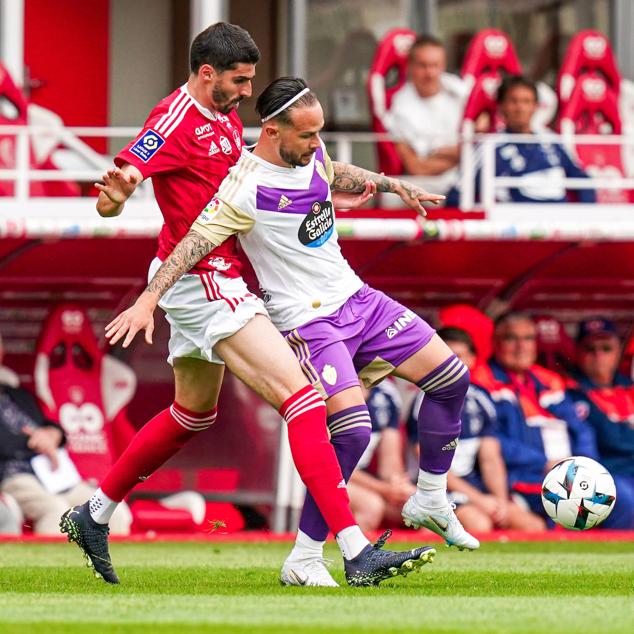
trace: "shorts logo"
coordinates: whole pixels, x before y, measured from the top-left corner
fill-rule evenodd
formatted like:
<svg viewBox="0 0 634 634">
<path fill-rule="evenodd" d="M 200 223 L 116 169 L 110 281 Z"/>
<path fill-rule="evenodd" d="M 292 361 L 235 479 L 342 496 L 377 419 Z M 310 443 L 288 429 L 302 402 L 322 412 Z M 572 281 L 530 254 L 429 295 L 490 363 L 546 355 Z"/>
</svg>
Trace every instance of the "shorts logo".
<svg viewBox="0 0 634 634">
<path fill-rule="evenodd" d="M 233 130 L 232 136 L 233 135 L 234 142 L 238 150 L 240 150 L 242 146 L 242 140 L 238 131 L 237 130 Z"/>
<path fill-rule="evenodd" d="M 220 144 L 222 151 L 226 154 L 231 154 L 232 150 L 232 148 L 229 139 L 225 136 L 221 136 L 220 139 Z"/>
<path fill-rule="evenodd" d="M 220 151 L 215 141 L 212 141 L 209 148 L 208 156 L 212 156 L 219 152 Z"/>
<path fill-rule="evenodd" d="M 332 386 L 336 383 L 337 379 L 337 373 L 336 368 L 331 365 L 326 364 L 323 369 L 321 375 L 323 379 L 327 384 Z"/>
<path fill-rule="evenodd" d="M 146 164 L 151 158 L 161 147 L 165 143 L 165 139 L 161 137 L 158 133 L 152 130 L 147 130 L 135 143 L 130 149 L 130 153 L 134 154 Z"/>
<path fill-rule="evenodd" d="M 303 221 L 299 228 L 298 235 L 299 241 L 304 245 L 310 248 L 314 248 L 319 247 L 325 243 L 333 233 L 334 229 L 334 213 L 331 201 L 316 201 L 311 205 L 311 209 Z"/>
<path fill-rule="evenodd" d="M 412 310 L 406 310 L 401 317 L 400 317 L 390 326 L 385 330 L 386 335 L 388 339 L 394 338 L 399 332 L 405 328 L 415 319 L 416 315 Z"/>
</svg>

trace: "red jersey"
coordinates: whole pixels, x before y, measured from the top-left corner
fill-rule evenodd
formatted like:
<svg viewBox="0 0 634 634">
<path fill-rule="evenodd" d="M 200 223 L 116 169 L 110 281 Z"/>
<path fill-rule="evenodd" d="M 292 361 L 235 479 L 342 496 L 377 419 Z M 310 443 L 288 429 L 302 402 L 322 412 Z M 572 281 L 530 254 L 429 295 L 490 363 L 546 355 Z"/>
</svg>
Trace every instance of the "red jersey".
<svg viewBox="0 0 634 634">
<path fill-rule="evenodd" d="M 115 164 L 120 167 L 127 162 L 138 169 L 145 179 L 151 177 L 156 200 L 163 215 L 164 223 L 159 236 L 158 258 L 165 259 L 189 230 L 194 221 L 212 198 L 231 167 L 237 162 L 241 154 L 243 125 L 235 110 L 225 116 L 204 108 L 189 95 L 186 86 L 182 86 L 161 101 L 150 113 L 140 134 L 115 157 Z M 217 270 L 230 277 L 240 277 L 240 263 L 236 249 L 236 239 L 234 235 L 202 259 L 192 270 L 197 271 L 210 271 Z"/>
</svg>

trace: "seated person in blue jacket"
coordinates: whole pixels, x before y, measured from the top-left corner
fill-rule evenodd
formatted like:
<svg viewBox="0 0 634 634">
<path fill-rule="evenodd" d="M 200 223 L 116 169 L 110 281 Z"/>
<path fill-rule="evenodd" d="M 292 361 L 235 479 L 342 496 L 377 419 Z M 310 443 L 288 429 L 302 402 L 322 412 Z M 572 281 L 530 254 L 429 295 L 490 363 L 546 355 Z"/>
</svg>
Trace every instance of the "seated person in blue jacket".
<svg viewBox="0 0 634 634">
<path fill-rule="evenodd" d="M 578 415 L 592 426 L 596 434 L 600 462 L 608 469 L 616 481 L 617 491 L 617 501 L 609 521 L 612 528 L 634 529 L 634 382 L 617 371 L 622 353 L 622 343 L 615 325 L 604 317 L 594 317 L 583 321 L 579 326 L 576 342 L 577 369 L 569 383 L 569 393 L 575 402 Z"/>
<path fill-rule="evenodd" d="M 463 525 L 476 532 L 486 532 L 496 528 L 514 529 L 528 531 L 541 531 L 546 529 L 546 523 L 542 518 L 510 500 L 506 469 L 502 456 L 500 442 L 497 436 L 497 415 L 495 406 L 486 390 L 473 384 L 469 386 L 461 416 L 462 428 L 452 465 L 448 475 L 448 485 L 449 497 L 456 506 L 456 513 Z M 476 350 L 473 340 L 467 332 L 459 328 L 447 327 L 439 330 L 438 334 L 447 344 L 461 361 L 471 370 L 476 364 Z M 415 426 L 423 392 L 415 400 L 408 422 L 412 419 Z"/>
<path fill-rule="evenodd" d="M 545 474 L 562 459 L 575 455 L 598 459 L 595 436 L 591 427 L 577 416 L 573 401 L 566 393 L 564 379 L 558 374 L 536 364 L 537 352 L 537 332 L 535 323 L 527 313 L 509 312 L 496 319 L 493 338 L 493 358 L 487 363 L 476 367 L 472 372 L 472 381 L 487 389 L 496 406 L 499 437 L 511 491 L 521 497 L 533 512 L 546 517 L 541 501 L 541 486 Z"/>
<path fill-rule="evenodd" d="M 376 530 L 386 521 L 400 525 L 402 506 L 417 489 L 405 472 L 403 437 L 400 429 L 401 399 L 394 382 L 388 379 L 367 392 L 366 399 L 372 425 L 372 431 L 370 441 L 347 485 L 351 509 L 362 530 Z"/>
<path fill-rule="evenodd" d="M 515 187 L 496 187 L 496 200 L 500 202 L 529 203 L 557 203 L 573 201 L 587 203 L 597 202 L 595 191 L 591 189 L 580 189 L 567 191 L 563 182 L 564 178 L 588 178 L 587 174 L 571 157 L 562 145 L 549 139 L 552 134 L 549 130 L 532 130 L 531 121 L 538 107 L 538 96 L 536 84 L 521 76 L 511 76 L 504 80 L 498 90 L 497 100 L 499 113 L 505 124 L 504 134 L 534 134 L 539 139 L 539 143 L 506 142 L 496 146 L 496 176 L 521 177 L 526 183 Z M 453 189 L 448 195 L 446 206 L 457 206 L 459 198 L 457 190 Z M 480 197 L 480 168 L 476 176 L 476 198 Z M 476 155 L 478 163 L 483 159 L 479 150 Z"/>
</svg>

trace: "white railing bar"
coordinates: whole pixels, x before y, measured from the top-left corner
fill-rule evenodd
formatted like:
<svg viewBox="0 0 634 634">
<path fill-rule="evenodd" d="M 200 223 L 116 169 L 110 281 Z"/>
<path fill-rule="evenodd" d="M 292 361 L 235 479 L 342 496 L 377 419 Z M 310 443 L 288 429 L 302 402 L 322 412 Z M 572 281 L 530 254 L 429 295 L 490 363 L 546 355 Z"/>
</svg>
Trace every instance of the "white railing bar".
<svg viewBox="0 0 634 634">
<path fill-rule="evenodd" d="M 570 189 L 634 189 L 634 178 L 615 178 L 608 176 L 603 176 L 599 179 L 590 178 L 568 178 L 558 179 L 557 183 Z M 542 176 L 537 176 L 531 177 L 530 174 L 523 177 L 507 177 L 495 176 L 495 186 L 519 187 L 528 185 L 533 186 L 542 184 L 547 185 L 551 185 L 551 180 Z M 600 180 L 600 184 L 596 183 Z"/>
</svg>

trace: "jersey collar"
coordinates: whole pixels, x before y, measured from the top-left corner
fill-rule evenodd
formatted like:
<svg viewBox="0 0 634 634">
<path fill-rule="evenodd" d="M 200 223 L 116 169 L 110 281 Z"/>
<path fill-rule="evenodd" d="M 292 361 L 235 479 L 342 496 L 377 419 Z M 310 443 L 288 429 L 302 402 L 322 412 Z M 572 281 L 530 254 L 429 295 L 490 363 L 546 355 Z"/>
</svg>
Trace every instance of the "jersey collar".
<svg viewBox="0 0 634 634">
<path fill-rule="evenodd" d="M 190 93 L 187 88 L 187 84 L 183 84 L 180 88 L 181 92 L 185 93 L 193 102 L 196 107 L 202 115 L 211 120 L 215 121 L 217 117 L 217 112 L 213 111 L 202 106 Z"/>
</svg>

